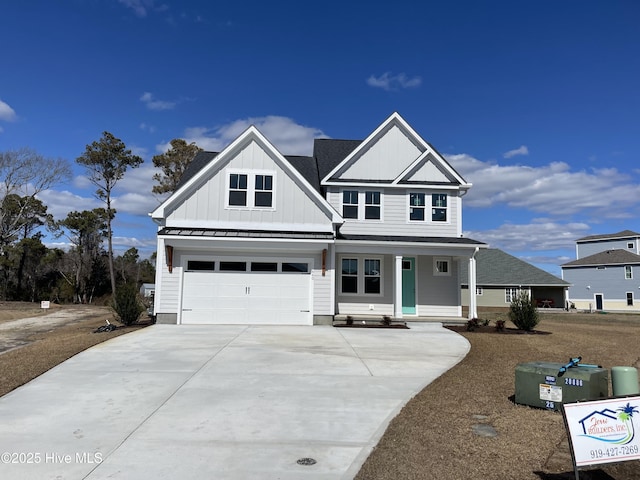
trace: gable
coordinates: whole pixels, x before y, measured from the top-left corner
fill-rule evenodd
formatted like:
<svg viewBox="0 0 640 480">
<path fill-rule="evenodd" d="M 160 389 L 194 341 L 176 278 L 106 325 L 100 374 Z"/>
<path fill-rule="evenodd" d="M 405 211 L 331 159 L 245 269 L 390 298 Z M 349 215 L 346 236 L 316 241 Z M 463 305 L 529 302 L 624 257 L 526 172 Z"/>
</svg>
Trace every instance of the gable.
<svg viewBox="0 0 640 480">
<path fill-rule="evenodd" d="M 152 213 L 152 218 L 158 223 L 165 226 L 188 227 L 193 226 L 211 228 L 254 228 L 278 230 L 291 229 L 332 231 L 334 221 L 339 221 L 339 216 L 309 183 L 254 127 L 250 127 L 244 134 L 217 155 L 209 153 L 210 160 L 197 173 L 189 172 L 191 176 L 157 209 Z M 230 205 L 229 194 L 231 175 L 247 175 L 247 198 L 251 199 L 256 175 L 266 175 L 273 179 L 272 204 L 267 208 L 262 208 L 249 202 L 246 207 Z"/>
<path fill-rule="evenodd" d="M 407 173 L 400 177 L 399 183 L 408 183 L 451 184 L 458 184 L 455 178 L 440 165 L 432 154 L 429 154 L 410 167 Z"/>
<path fill-rule="evenodd" d="M 398 114 L 394 113 L 366 139 L 356 146 L 354 150 L 336 165 L 322 180 L 322 185 L 337 185 L 347 183 L 372 183 L 387 184 L 392 186 L 404 183 L 432 185 L 446 184 L 462 188 L 471 187 L 446 161 L 442 156 L 418 135 Z"/>
</svg>

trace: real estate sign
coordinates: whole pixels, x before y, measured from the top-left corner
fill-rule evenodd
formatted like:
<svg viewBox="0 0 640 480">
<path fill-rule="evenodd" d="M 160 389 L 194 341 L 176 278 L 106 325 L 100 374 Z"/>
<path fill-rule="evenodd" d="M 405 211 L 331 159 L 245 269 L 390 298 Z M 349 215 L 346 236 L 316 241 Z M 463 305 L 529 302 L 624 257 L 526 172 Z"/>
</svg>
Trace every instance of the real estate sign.
<svg viewBox="0 0 640 480">
<path fill-rule="evenodd" d="M 640 460 L 640 396 L 628 397 L 576 403 L 567 403 L 563 405 L 563 412 L 576 469 L 583 466 L 632 460 Z"/>
</svg>

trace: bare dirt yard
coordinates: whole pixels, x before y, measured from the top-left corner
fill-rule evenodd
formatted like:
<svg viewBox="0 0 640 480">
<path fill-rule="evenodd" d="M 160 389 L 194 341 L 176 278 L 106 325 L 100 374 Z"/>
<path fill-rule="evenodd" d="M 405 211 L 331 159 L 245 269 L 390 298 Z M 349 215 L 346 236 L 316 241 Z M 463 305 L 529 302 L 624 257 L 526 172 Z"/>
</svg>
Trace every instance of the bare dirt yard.
<svg viewBox="0 0 640 480">
<path fill-rule="evenodd" d="M 518 405 L 513 402 L 516 365 L 520 363 L 538 361 L 566 363 L 570 357 L 582 356 L 584 362 L 598 364 L 606 368 L 619 365 L 640 367 L 640 315 L 562 313 L 542 314 L 537 330 L 544 334 L 498 333 L 492 324 L 468 333 L 463 327 L 460 333 L 471 342 L 471 351 L 463 361 L 428 386 L 408 403 L 391 423 L 379 444 L 367 460 L 356 478 L 360 480 L 412 480 L 416 479 L 461 480 L 567 480 L 575 478 L 561 413 Z M 47 315 L 34 304 L 0 304 L 0 341 L 12 338 L 13 346 L 0 353 L 0 396 L 5 394 L 90 346 L 145 326 L 119 327 L 115 332 L 92 333 L 108 319 L 113 320 L 113 313 L 106 307 L 53 307 Z M 580 480 L 640 480 L 640 462 L 626 462 L 580 471 Z M 480 317 L 488 319 L 505 318 L 504 313 L 488 313 Z M 497 436 L 491 437 L 480 435 L 484 427 L 494 429 Z M 23 317 L 32 318 L 27 321 L 15 321 Z"/>
<path fill-rule="evenodd" d="M 537 329 L 545 334 L 525 334 L 497 333 L 493 324 L 468 333 L 464 327 L 461 333 L 471 342 L 471 351 L 462 362 L 432 383 L 410 401 L 391 423 L 377 447 L 367 460 L 356 478 L 360 480 L 434 479 L 531 480 L 554 480 L 575 479 L 562 413 L 515 404 L 513 400 L 516 367 L 519 363 L 545 361 L 565 364 L 572 357 L 582 356 L 584 363 L 598 364 L 608 369 L 613 366 L 640 366 L 640 315 L 556 313 L 542 315 Z M 581 471 L 580 480 L 640 480 L 640 462 L 630 461 Z M 483 432 L 483 426 L 493 427 L 498 436 L 486 437 L 473 432 Z M 505 318 L 504 314 L 486 314 L 481 318 Z M 507 321 L 507 328 L 514 326 Z"/>
<path fill-rule="evenodd" d="M 20 386 L 74 355 L 94 345 L 115 337 L 143 327 L 149 324 L 146 318 L 140 317 L 141 324 L 125 327 L 115 321 L 113 311 L 107 307 L 81 305 L 63 306 L 53 305 L 47 310 L 41 309 L 39 304 L 12 302 L 0 302 L 0 396 Z M 117 329 L 111 332 L 93 333 L 99 326 L 106 325 L 107 319 L 116 325 Z"/>
</svg>

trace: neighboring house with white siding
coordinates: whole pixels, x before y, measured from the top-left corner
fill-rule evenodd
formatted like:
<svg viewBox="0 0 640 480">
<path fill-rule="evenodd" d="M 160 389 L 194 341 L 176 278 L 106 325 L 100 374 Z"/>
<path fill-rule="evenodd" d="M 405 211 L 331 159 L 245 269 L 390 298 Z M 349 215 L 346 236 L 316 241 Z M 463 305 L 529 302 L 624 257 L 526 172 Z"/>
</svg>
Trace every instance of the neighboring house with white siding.
<svg viewBox="0 0 640 480">
<path fill-rule="evenodd" d="M 299 324 L 330 323 L 337 315 L 367 315 L 399 318 L 462 317 L 459 270 L 461 263 L 468 265 L 468 283 L 475 287 L 475 254 L 487 244 L 462 237 L 462 197 L 471 186 L 395 112 L 363 141 L 315 139 L 313 157 L 283 156 L 253 125 L 220 152 L 200 152 L 191 163 L 176 191 L 150 215 L 159 226 L 158 232 L 155 310 L 158 323 L 224 323 Z"/>
<path fill-rule="evenodd" d="M 576 241 L 576 260 L 561 265 L 563 279 L 572 284 L 569 290 L 569 300 L 579 309 L 640 312 L 640 238 L 640 234 L 629 230 L 616 233 L 584 237 Z"/>
<path fill-rule="evenodd" d="M 526 291 L 530 298 L 534 300 L 539 308 L 565 308 L 567 292 L 569 283 L 548 272 L 526 262 L 499 249 L 482 249 L 476 256 L 476 302 L 478 307 L 500 307 L 509 308 L 512 301 L 520 291 Z M 461 275 L 462 303 L 463 307 L 468 307 L 470 303 L 467 266 L 462 264 Z"/>
</svg>

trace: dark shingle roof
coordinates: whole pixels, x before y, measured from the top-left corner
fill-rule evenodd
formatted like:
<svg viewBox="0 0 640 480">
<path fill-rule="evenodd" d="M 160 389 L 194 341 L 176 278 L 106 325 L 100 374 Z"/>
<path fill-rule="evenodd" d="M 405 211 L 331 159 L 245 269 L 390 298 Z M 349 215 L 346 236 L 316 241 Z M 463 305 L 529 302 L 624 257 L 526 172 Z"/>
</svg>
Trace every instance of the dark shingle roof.
<svg viewBox="0 0 640 480">
<path fill-rule="evenodd" d="M 218 155 L 218 152 L 199 151 L 193 159 L 189 164 L 187 168 L 183 174 L 176 188 L 176 190 L 180 188 L 192 178 L 206 165 Z"/>
<path fill-rule="evenodd" d="M 604 251 L 563 264 L 562 267 L 609 265 L 632 264 L 640 263 L 640 256 L 626 250 L 620 249 L 613 249 Z"/>
<path fill-rule="evenodd" d="M 325 139 L 314 139 L 314 149 L 313 156 L 317 159 L 319 177 L 322 179 L 327 175 L 343 160 L 359 146 L 363 142 L 360 140 L 347 140 Z"/>
<path fill-rule="evenodd" d="M 569 283 L 543 270 L 498 249 L 481 249 L 476 255 L 476 281 L 478 286 L 488 285 L 503 286 L 568 286 Z M 468 280 L 468 262 L 461 262 L 460 276 L 462 283 L 466 285 Z"/>
<path fill-rule="evenodd" d="M 315 158 L 303 156 L 286 156 L 286 158 L 289 162 L 312 186 L 315 190 L 320 191 L 320 180 L 317 165 L 314 159 Z"/>
<path fill-rule="evenodd" d="M 620 232 L 611 234 L 603 234 L 587 236 L 576 240 L 576 242 L 584 242 L 597 240 L 608 239 L 616 239 L 634 237 L 640 237 L 640 233 L 635 232 L 630 230 L 625 230 Z"/>
</svg>

